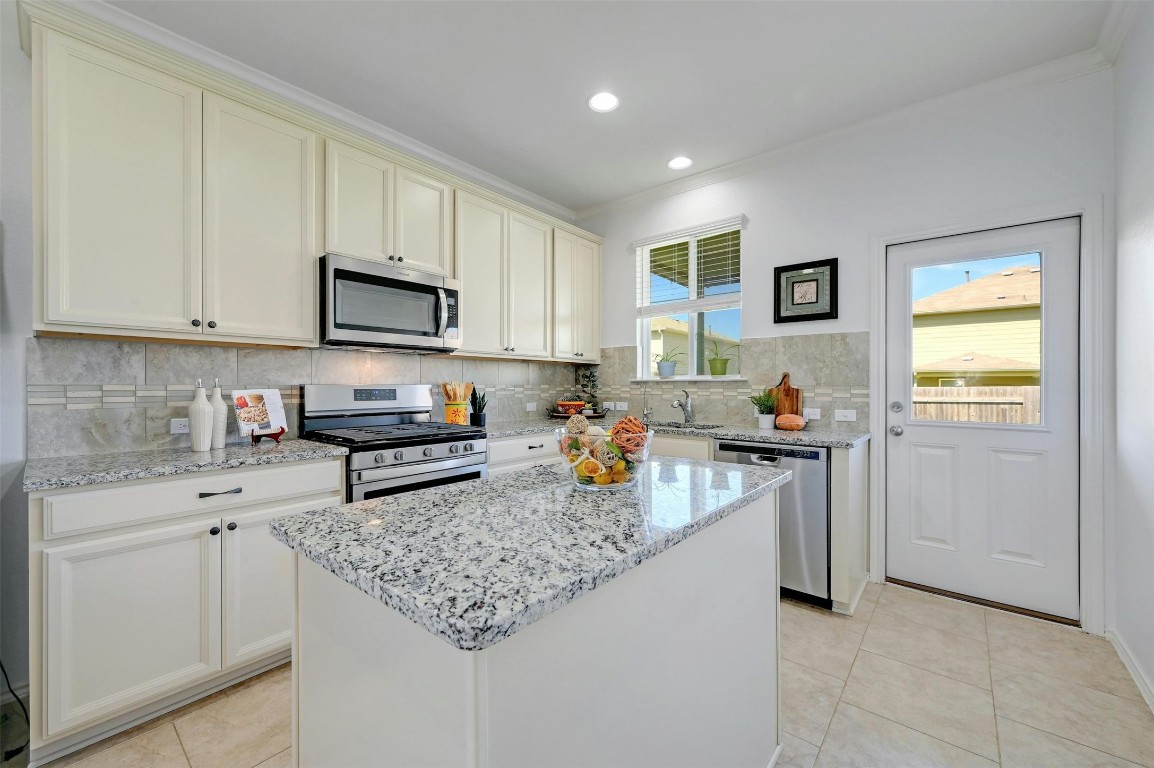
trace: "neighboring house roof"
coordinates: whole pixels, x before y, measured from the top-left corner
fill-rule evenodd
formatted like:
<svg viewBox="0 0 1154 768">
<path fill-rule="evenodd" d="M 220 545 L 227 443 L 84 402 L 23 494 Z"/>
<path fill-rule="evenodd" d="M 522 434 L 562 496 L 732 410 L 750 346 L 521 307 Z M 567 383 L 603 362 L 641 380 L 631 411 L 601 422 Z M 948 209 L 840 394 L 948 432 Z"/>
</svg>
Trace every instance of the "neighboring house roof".
<svg viewBox="0 0 1154 768">
<path fill-rule="evenodd" d="M 670 331 L 686 335 L 688 335 L 688 323 L 667 317 L 653 317 L 650 322 L 650 328 L 651 332 L 664 331 Z M 735 344 L 739 344 L 740 341 L 724 335 L 716 333 L 706 332 L 706 338 L 724 343 Z"/>
<path fill-rule="evenodd" d="M 1038 371 L 1038 366 L 1023 361 L 976 353 L 966 353 L 956 357 L 914 367 L 917 373 L 936 372 L 965 372 L 988 371 Z"/>
<path fill-rule="evenodd" d="M 917 301 L 913 305 L 913 315 L 919 315 L 988 310 L 1016 307 L 1041 306 L 1041 268 L 1032 266 L 1018 266 L 950 288 Z"/>
</svg>

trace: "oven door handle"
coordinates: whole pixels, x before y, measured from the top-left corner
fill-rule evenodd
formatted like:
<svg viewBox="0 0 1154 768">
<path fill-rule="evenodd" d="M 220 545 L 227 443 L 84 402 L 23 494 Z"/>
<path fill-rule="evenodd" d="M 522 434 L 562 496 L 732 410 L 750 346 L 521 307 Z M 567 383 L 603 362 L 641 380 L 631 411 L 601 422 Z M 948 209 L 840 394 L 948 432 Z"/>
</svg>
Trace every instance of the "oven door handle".
<svg viewBox="0 0 1154 768">
<path fill-rule="evenodd" d="M 439 323 L 437 333 L 437 337 L 443 337 L 447 331 L 448 319 L 448 310 L 447 295 L 445 289 L 441 288 L 437 288 L 439 311 Z"/>
</svg>

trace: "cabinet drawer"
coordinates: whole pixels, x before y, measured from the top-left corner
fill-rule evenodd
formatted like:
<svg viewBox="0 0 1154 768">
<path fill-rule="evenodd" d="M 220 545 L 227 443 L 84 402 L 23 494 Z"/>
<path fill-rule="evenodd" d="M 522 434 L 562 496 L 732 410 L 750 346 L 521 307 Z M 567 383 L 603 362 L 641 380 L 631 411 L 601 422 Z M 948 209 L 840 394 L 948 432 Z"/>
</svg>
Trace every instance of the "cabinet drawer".
<svg viewBox="0 0 1154 768">
<path fill-rule="evenodd" d="M 180 479 L 162 479 L 145 484 L 46 496 L 43 501 L 44 517 L 44 535 L 46 539 L 196 513 L 214 511 L 312 494 L 339 491 L 342 487 L 342 465 L 339 459 L 316 463 L 292 464 L 215 473 L 196 474 Z M 214 494 L 202 498 L 200 494 Z"/>
<path fill-rule="evenodd" d="M 489 459 L 489 465 L 535 460 L 543 463 L 559 459 L 559 455 L 555 435 L 551 432 L 542 432 L 537 434 L 490 441 L 488 445 Z"/>
</svg>

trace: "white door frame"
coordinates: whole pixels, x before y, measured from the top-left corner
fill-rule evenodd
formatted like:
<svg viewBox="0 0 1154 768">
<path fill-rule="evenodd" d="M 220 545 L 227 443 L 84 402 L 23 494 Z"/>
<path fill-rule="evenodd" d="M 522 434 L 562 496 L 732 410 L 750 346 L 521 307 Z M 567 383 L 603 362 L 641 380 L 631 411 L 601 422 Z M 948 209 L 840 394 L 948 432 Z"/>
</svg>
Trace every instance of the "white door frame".
<svg viewBox="0 0 1154 768">
<path fill-rule="evenodd" d="M 1079 505 L 1079 551 L 1080 613 L 1083 630 L 1100 636 L 1104 633 L 1105 603 L 1105 533 L 1108 518 L 1112 515 L 1113 494 L 1106 480 L 1113 467 L 1113 450 L 1106 438 L 1113 416 L 1106 403 L 1113 390 L 1115 360 L 1111 317 L 1106 310 L 1113 295 L 1114 253 L 1104 245 L 1104 199 L 1100 196 L 1053 202 L 979 215 L 959 221 L 871 238 L 871 269 L 872 297 L 871 328 L 870 419 L 874 442 L 871 452 L 870 529 L 870 579 L 878 583 L 885 580 L 886 544 L 886 365 L 885 323 L 886 319 L 886 253 L 889 245 L 1075 216 L 1082 217 L 1079 277 L 1079 394 L 1080 482 Z"/>
</svg>

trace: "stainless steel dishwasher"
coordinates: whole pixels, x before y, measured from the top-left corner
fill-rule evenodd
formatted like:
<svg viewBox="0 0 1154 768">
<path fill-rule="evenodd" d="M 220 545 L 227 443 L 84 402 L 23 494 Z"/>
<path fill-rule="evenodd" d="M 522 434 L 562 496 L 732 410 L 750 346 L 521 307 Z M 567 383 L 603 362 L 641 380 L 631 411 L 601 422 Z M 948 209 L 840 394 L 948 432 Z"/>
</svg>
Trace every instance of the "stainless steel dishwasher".
<svg viewBox="0 0 1154 768">
<path fill-rule="evenodd" d="M 781 591 L 782 595 L 832 609 L 830 590 L 830 467 L 828 449 L 793 445 L 714 440 L 714 460 L 721 462 L 770 466 L 793 471 L 792 480 L 779 489 L 779 550 Z"/>
</svg>

